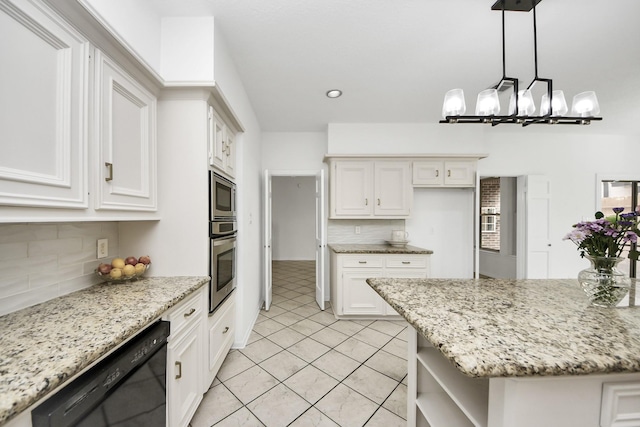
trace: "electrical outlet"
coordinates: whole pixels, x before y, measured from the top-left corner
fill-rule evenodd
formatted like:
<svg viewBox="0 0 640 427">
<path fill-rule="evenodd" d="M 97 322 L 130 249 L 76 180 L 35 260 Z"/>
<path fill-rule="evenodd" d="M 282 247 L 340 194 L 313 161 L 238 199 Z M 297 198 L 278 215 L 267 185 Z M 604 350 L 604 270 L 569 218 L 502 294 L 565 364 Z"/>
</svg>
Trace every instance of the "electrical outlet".
<svg viewBox="0 0 640 427">
<path fill-rule="evenodd" d="M 98 239 L 97 242 L 97 258 L 99 259 L 106 258 L 108 255 L 108 239 Z"/>
<path fill-rule="evenodd" d="M 360 226 L 355 226 L 355 234 L 358 235 L 359 235 L 361 231 Z"/>
</svg>

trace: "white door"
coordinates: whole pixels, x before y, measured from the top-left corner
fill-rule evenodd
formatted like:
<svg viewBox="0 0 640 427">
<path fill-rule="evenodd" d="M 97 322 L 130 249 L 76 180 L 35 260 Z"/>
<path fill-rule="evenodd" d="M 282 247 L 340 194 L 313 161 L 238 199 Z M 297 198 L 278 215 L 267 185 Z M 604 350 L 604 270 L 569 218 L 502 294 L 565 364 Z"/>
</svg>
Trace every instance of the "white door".
<svg viewBox="0 0 640 427">
<path fill-rule="evenodd" d="M 269 311 L 272 297 L 272 241 L 271 218 L 272 192 L 272 178 L 268 170 L 264 170 L 263 192 L 264 210 L 263 218 L 264 222 L 263 251 L 263 256 L 264 296 L 265 300 L 264 305 L 265 310 Z"/>
<path fill-rule="evenodd" d="M 518 247 L 522 250 L 518 255 L 518 260 L 524 258 L 524 265 L 519 264 L 518 278 L 541 279 L 549 277 L 550 249 L 551 245 L 549 236 L 550 210 L 550 182 L 546 176 L 536 175 L 531 175 L 523 177 L 518 177 L 518 194 L 523 194 L 525 209 L 518 208 L 518 212 L 524 211 L 525 215 L 524 222 L 520 216 L 518 220 L 519 224 L 524 224 L 525 244 Z M 519 257 L 522 252 L 525 257 Z M 524 276 L 522 272 L 522 267 L 524 267 Z"/>
<path fill-rule="evenodd" d="M 324 170 L 320 170 L 316 176 L 316 261 L 316 300 L 318 305 L 321 310 L 325 310 L 325 280 L 326 244 L 325 211 L 325 199 Z"/>
</svg>

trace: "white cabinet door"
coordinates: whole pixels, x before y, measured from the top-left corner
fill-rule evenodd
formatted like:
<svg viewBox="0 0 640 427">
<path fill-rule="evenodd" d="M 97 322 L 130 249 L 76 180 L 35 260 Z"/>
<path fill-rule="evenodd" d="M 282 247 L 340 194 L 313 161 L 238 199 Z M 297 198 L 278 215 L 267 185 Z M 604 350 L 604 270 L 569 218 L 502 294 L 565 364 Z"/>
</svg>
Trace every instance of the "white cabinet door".
<svg viewBox="0 0 640 427">
<path fill-rule="evenodd" d="M 233 178 L 235 177 L 236 161 L 236 152 L 237 148 L 235 144 L 235 135 L 228 126 L 226 129 L 226 134 L 225 141 L 226 139 L 225 158 L 225 170 L 228 175 Z"/>
<path fill-rule="evenodd" d="M 224 170 L 224 160 L 225 156 L 224 149 L 224 125 L 221 119 L 217 115 L 213 107 L 209 106 L 209 110 L 208 114 L 209 120 L 209 164 L 214 167 Z"/>
<path fill-rule="evenodd" d="M 95 86 L 96 138 L 99 142 L 99 149 L 97 165 L 97 188 L 96 209 L 143 211 L 155 211 L 157 207 L 156 186 L 156 97 L 146 89 L 111 59 L 96 50 L 95 59 Z"/>
<path fill-rule="evenodd" d="M 202 321 L 199 319 L 190 324 L 188 328 L 172 339 L 168 347 L 167 363 L 168 413 L 169 425 L 173 427 L 187 427 L 202 398 L 202 389 L 200 381 L 203 377 L 202 366 L 202 340 L 200 334 Z"/>
<path fill-rule="evenodd" d="M 444 182 L 445 186 L 463 187 L 468 186 L 475 186 L 475 169 L 476 161 L 445 161 L 444 166 L 445 173 Z"/>
<path fill-rule="evenodd" d="M 372 215 L 374 203 L 373 196 L 373 163 L 370 161 L 340 161 L 335 163 L 334 196 L 334 215 L 344 217 L 355 216 L 355 217 Z"/>
<path fill-rule="evenodd" d="M 47 8 L 28 1 L 0 1 L 0 26 L 1 30 L 0 55 L 2 62 L 0 70 L 0 143 L 2 150 L 0 157 L 0 205 L 49 207 L 83 209 L 88 207 L 87 184 L 87 103 L 89 56 L 89 44 L 85 39 Z"/>
<path fill-rule="evenodd" d="M 444 176 L 443 169 L 444 165 L 442 161 L 415 161 L 413 164 L 413 184 L 421 186 L 441 186 L 444 182 Z"/>
<path fill-rule="evenodd" d="M 225 302 L 208 319 L 208 350 L 206 353 L 208 375 L 208 379 L 203 385 L 202 393 L 205 393 L 213 382 L 217 373 L 223 362 L 234 340 L 235 328 L 235 294 L 231 294 Z"/>
<path fill-rule="evenodd" d="M 376 216 L 407 216 L 410 214 L 413 191 L 411 185 L 411 166 L 409 162 L 405 161 L 399 162 L 375 162 L 374 172 L 375 180 L 375 205 L 374 212 Z"/>
<path fill-rule="evenodd" d="M 384 315 L 386 310 L 385 306 L 386 302 L 366 283 L 366 278 L 383 277 L 383 269 L 369 269 L 363 268 L 361 269 L 343 269 L 342 281 L 343 291 L 343 309 L 342 311 L 344 315 Z"/>
</svg>

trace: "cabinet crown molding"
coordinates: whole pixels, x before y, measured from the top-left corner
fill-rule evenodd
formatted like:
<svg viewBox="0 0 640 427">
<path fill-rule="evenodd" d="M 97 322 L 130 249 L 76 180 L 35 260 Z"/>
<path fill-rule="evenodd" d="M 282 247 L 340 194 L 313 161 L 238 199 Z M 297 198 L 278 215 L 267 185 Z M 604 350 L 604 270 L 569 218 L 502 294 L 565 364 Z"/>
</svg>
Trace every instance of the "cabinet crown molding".
<svg viewBox="0 0 640 427">
<path fill-rule="evenodd" d="M 398 153 L 392 154 L 388 153 L 384 154 L 379 153 L 375 154 L 353 153 L 329 153 L 324 156 L 323 162 L 329 162 L 335 159 L 355 159 L 406 160 L 417 160 L 440 159 L 477 159 L 477 160 L 488 157 L 488 154 L 484 153 L 435 153 L 431 154 L 427 153 Z"/>
</svg>

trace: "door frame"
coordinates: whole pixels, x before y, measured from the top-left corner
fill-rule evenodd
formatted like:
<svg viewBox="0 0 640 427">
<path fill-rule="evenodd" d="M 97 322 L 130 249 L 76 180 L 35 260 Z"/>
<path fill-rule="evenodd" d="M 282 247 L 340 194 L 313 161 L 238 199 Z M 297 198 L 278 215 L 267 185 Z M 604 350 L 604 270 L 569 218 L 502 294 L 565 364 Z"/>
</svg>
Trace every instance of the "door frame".
<svg viewBox="0 0 640 427">
<path fill-rule="evenodd" d="M 326 168 L 311 170 L 271 170 L 263 169 L 263 173 L 264 179 L 268 179 L 269 183 L 268 188 L 263 182 L 263 189 L 267 188 L 271 189 L 271 182 L 273 177 L 305 177 L 316 178 L 321 170 L 324 171 L 325 182 L 327 177 Z M 325 301 L 329 295 L 328 290 L 328 275 L 326 274 L 328 259 L 325 253 L 324 261 L 325 263 L 325 274 L 321 275 L 323 280 L 322 289 L 324 289 Z M 324 209 L 325 215 L 320 219 L 323 223 L 325 234 L 327 229 L 327 196 L 326 192 L 328 187 L 326 182 L 324 188 L 324 201 L 325 205 Z M 267 264 L 267 250 L 270 249 L 263 245 L 263 261 Z M 271 284 L 271 277 L 263 277 L 263 287 L 266 294 L 267 279 Z M 271 275 L 272 271 L 270 267 L 264 266 L 263 270 L 263 274 L 267 274 Z M 271 215 L 269 213 L 269 224 L 266 224 L 266 220 L 264 217 L 264 227 L 271 227 L 272 223 Z M 324 247 L 319 249 L 326 252 L 326 235 L 325 237 Z M 318 218 L 316 218 L 316 231 L 318 227 Z M 318 274 L 316 274 L 316 282 L 318 279 Z M 263 208 L 263 215 L 266 215 Z M 267 230 L 263 230 L 264 235 Z M 315 287 L 318 288 L 318 282 Z M 267 203 L 265 200 L 265 208 Z M 265 301 L 267 296 L 265 293 Z M 269 203 L 270 208 L 271 203 Z"/>
</svg>

